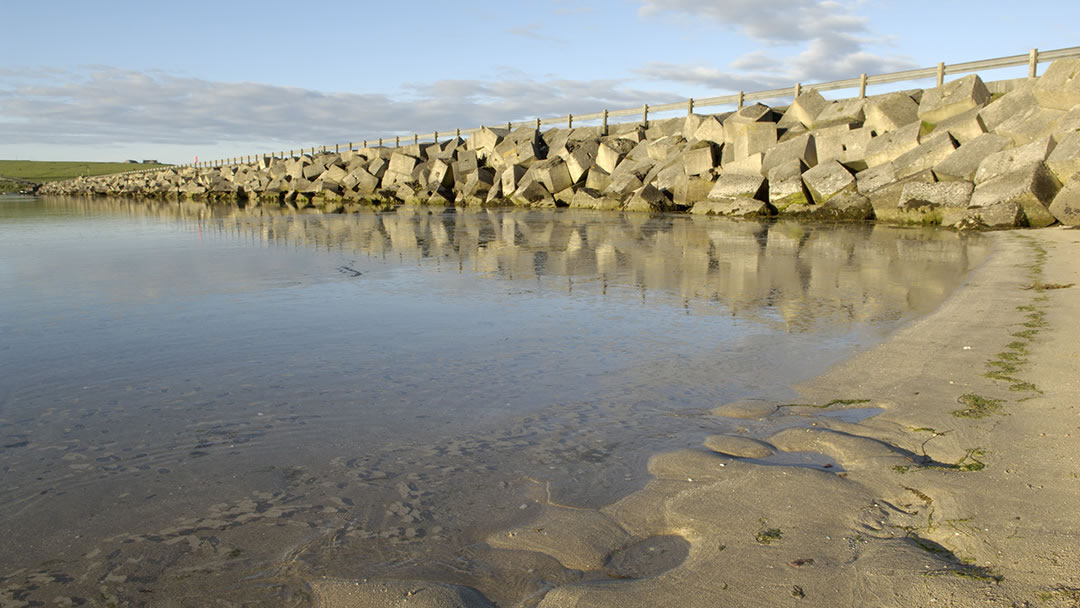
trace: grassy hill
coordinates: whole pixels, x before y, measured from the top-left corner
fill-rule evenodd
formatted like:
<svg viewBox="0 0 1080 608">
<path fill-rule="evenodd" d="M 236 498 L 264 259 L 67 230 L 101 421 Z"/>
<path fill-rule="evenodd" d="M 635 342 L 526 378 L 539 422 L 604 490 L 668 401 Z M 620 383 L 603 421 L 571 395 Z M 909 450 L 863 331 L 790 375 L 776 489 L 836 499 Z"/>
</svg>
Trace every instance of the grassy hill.
<svg viewBox="0 0 1080 608">
<path fill-rule="evenodd" d="M 141 169 L 146 169 L 163 167 L 168 165 L 157 164 L 96 162 L 28 161 L 0 160 L 0 179 L 7 178 L 14 178 L 39 183 L 75 178 L 79 176 L 95 176 Z"/>
</svg>

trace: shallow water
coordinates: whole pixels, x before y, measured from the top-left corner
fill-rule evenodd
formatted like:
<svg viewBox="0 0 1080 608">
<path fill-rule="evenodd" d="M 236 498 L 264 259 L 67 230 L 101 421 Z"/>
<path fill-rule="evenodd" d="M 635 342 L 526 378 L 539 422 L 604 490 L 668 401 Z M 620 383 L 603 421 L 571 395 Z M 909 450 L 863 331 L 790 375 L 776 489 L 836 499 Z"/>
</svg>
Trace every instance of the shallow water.
<svg viewBox="0 0 1080 608">
<path fill-rule="evenodd" d="M 643 485 L 647 457 L 660 450 L 699 446 L 706 435 L 719 432 L 768 433 L 757 421 L 730 421 L 705 415 L 719 403 L 746 397 L 790 398 L 789 385 L 812 376 L 937 306 L 987 252 L 983 240 L 942 231 L 865 225 L 836 227 L 615 213 L 407 208 L 350 215 L 267 215 L 264 209 L 107 199 L 5 199 L 0 197 L 0 462 L 4 474 L 0 497 L 0 605 L 24 602 L 204 605 L 209 601 L 307 604 L 312 577 L 422 577 L 474 585 L 504 605 L 524 601 L 563 581 L 589 576 L 536 556 L 507 557 L 481 542 L 487 533 L 527 519 L 545 502 L 597 508 Z M 813 455 L 785 464 L 817 466 Z"/>
</svg>

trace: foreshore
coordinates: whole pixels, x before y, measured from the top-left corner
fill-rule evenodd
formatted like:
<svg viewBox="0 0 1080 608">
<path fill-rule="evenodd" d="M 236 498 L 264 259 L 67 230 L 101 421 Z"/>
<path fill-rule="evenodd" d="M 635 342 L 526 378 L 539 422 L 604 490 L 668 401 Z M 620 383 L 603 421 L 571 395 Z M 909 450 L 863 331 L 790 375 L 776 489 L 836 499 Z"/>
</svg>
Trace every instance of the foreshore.
<svg viewBox="0 0 1080 608">
<path fill-rule="evenodd" d="M 1080 597 L 1080 420 L 1078 416 L 1080 329 L 1074 320 L 1080 309 L 1080 233 L 1063 227 L 994 234 L 994 253 L 939 310 L 897 332 L 889 340 L 797 388 L 802 398 L 795 403 L 752 401 L 720 405 L 711 414 L 748 419 L 807 415 L 805 424 L 789 426 L 765 439 L 714 436 L 701 449 L 658 454 L 649 463 L 653 479 L 641 490 L 601 510 L 570 508 L 547 502 L 533 522 L 488 537 L 490 546 L 510 550 L 508 560 L 529 552 L 549 555 L 567 567 L 589 570 L 617 561 L 635 577 L 574 583 L 552 588 L 538 602 L 543 607 L 658 606 L 1075 606 Z M 311 582 L 317 606 L 490 606 L 491 589 L 475 590 L 435 581 L 358 581 L 320 579 Z M 794 452 L 824 454 L 831 464 L 817 467 L 776 466 L 775 457 Z M 684 559 L 672 539 L 685 541 Z"/>
</svg>

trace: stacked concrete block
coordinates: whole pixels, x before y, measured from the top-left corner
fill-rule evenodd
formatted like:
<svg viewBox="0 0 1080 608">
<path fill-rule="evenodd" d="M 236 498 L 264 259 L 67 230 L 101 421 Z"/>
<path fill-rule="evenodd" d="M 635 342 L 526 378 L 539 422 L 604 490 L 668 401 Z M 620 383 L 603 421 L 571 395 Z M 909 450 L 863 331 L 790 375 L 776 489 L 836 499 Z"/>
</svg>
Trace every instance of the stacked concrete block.
<svg viewBox="0 0 1080 608">
<path fill-rule="evenodd" d="M 1049 207 L 1050 212 L 1060 223 L 1072 226 L 1080 226 L 1080 174 L 1074 174 L 1064 185 L 1054 198 Z"/>
<path fill-rule="evenodd" d="M 1030 227 L 1041 227 L 1051 225 L 1055 220 L 1048 208 L 1062 186 L 1046 167 L 1043 162 L 1023 166 L 978 184 L 973 192 L 970 207 L 984 208 L 1007 203 L 1014 203 L 1021 206 Z"/>
<path fill-rule="evenodd" d="M 936 124 L 946 119 L 986 105 L 990 100 L 990 94 L 982 80 L 976 75 L 969 75 L 924 92 L 918 110 L 918 116 L 922 121 Z"/>
<path fill-rule="evenodd" d="M 994 132 L 1011 138 L 1015 146 L 1019 146 L 1055 133 L 1060 122 L 1065 117 L 1065 112 L 1060 110 L 1042 108 L 1038 106 L 1034 106 L 1009 118 L 997 126 Z"/>
<path fill-rule="evenodd" d="M 921 209 L 934 209 L 940 207 L 965 208 L 969 205 L 974 186 L 972 183 L 964 181 L 940 182 L 925 182 L 914 181 L 903 184 L 897 207 L 902 210 Z"/>
<path fill-rule="evenodd" d="M 869 98 L 864 108 L 865 121 L 863 125 L 879 135 L 899 129 L 918 121 L 918 105 L 909 95 L 897 92 Z"/>
<path fill-rule="evenodd" d="M 791 208 L 811 203 L 811 196 L 804 183 L 802 177 L 803 172 L 807 169 L 806 164 L 798 158 L 794 158 L 773 167 L 768 173 L 768 199 L 770 204 L 782 213 Z"/>
<path fill-rule="evenodd" d="M 1041 140 L 1017 147 L 1010 147 L 986 156 L 979 164 L 973 179 L 977 185 L 993 178 L 1025 166 L 1041 163 L 1048 159 L 1057 146 L 1054 138 L 1048 136 Z"/>
<path fill-rule="evenodd" d="M 741 198 L 753 198 L 763 201 L 767 201 L 767 181 L 760 175 L 741 175 L 724 172 L 719 177 L 709 192 L 707 199 L 715 201 L 720 201 Z"/>
<path fill-rule="evenodd" d="M 1039 105 L 1044 108 L 1067 111 L 1080 104 L 1080 59 L 1062 59 L 1052 63 L 1033 88 L 1032 92 Z"/>
<path fill-rule="evenodd" d="M 706 140 L 703 145 L 694 146 L 682 155 L 682 164 L 685 175 L 692 176 L 698 176 L 706 173 L 718 166 L 719 154 L 717 150 L 717 146 L 710 141 Z"/>
<path fill-rule="evenodd" d="M 814 123 L 819 114 L 831 103 L 824 99 L 821 94 L 814 90 L 809 90 L 796 97 L 778 123 L 778 128 L 789 129 L 801 125 L 809 129 Z"/>
<path fill-rule="evenodd" d="M 955 151 L 933 166 L 934 174 L 939 181 L 974 181 L 976 173 L 981 163 L 988 157 L 1004 150 L 1010 146 L 1012 142 L 1009 138 L 991 133 L 985 133 L 959 146 Z"/>
<path fill-rule="evenodd" d="M 974 108 L 968 111 L 945 119 L 936 124 L 933 133 L 948 133 L 961 145 L 987 132 L 981 117 L 981 108 Z"/>
<path fill-rule="evenodd" d="M 759 173 L 767 175 L 775 168 L 797 160 L 804 167 L 809 168 L 817 165 L 819 160 L 818 146 L 816 134 L 807 133 L 777 144 L 769 149 L 762 157 Z"/>
<path fill-rule="evenodd" d="M 1064 135 L 1060 141 L 1049 154 L 1046 158 L 1047 166 L 1058 180 L 1063 183 L 1067 182 L 1075 175 L 1080 172 L 1080 131 L 1075 131 Z"/>
<path fill-rule="evenodd" d="M 826 128 L 838 125 L 853 125 L 862 126 L 865 119 L 865 111 L 866 99 L 847 99 L 832 102 L 821 111 L 813 121 L 811 128 L 815 130 Z"/>
<path fill-rule="evenodd" d="M 636 190 L 632 194 L 625 207 L 627 211 L 648 211 L 657 212 L 670 211 L 673 207 L 670 200 L 663 192 L 651 184 L 648 184 Z"/>
<path fill-rule="evenodd" d="M 913 123 L 899 129 L 875 137 L 866 145 L 865 160 L 870 168 L 884 163 L 891 162 L 905 153 L 918 147 L 921 124 Z"/>
<path fill-rule="evenodd" d="M 712 116 L 704 116 L 692 132 L 684 132 L 684 137 L 694 140 L 703 141 L 709 141 L 719 145 L 723 144 L 725 140 L 723 123 L 719 118 Z"/>
<path fill-rule="evenodd" d="M 917 146 L 892 160 L 893 165 L 899 179 L 930 169 L 935 165 L 941 162 L 954 152 L 956 148 L 956 143 L 948 132 L 944 132 L 928 137 Z"/>
<path fill-rule="evenodd" d="M 823 204 L 835 196 L 844 192 L 856 192 L 856 181 L 850 171 L 838 162 L 834 160 L 825 163 L 821 163 L 803 173 L 803 180 L 815 203 Z"/>
</svg>

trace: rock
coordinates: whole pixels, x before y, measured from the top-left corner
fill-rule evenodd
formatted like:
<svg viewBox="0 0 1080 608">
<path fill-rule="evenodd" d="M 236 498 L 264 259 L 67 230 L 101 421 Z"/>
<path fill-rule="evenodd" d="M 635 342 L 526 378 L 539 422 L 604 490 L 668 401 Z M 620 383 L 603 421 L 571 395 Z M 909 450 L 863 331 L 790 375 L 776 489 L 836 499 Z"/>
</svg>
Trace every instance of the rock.
<svg viewBox="0 0 1080 608">
<path fill-rule="evenodd" d="M 729 145 L 735 162 L 756 153 L 764 153 L 777 144 L 777 127 L 775 123 L 767 122 L 755 122 L 743 123 L 737 122 L 725 126 L 725 136 L 732 141 Z"/>
<path fill-rule="evenodd" d="M 1046 158 L 1046 165 L 1059 181 L 1063 183 L 1067 182 L 1075 175 L 1080 172 L 1080 132 L 1075 131 L 1065 135 Z"/>
<path fill-rule="evenodd" d="M 776 211 L 767 203 L 750 197 L 738 197 L 736 198 L 727 198 L 720 200 L 708 200 L 696 202 L 690 210 L 690 214 L 701 215 L 719 215 L 735 217 L 756 217 L 773 215 Z"/>
<path fill-rule="evenodd" d="M 818 164 L 817 141 L 814 134 L 807 133 L 777 144 L 764 153 L 761 163 L 759 174 L 768 174 L 776 167 L 787 164 L 794 160 L 800 162 L 806 167 L 812 167 Z"/>
<path fill-rule="evenodd" d="M 880 135 L 908 126 L 919 121 L 918 112 L 918 105 L 910 96 L 903 93 L 892 93 L 869 98 L 864 108 L 865 119 L 864 127 L 868 128 Z"/>
<path fill-rule="evenodd" d="M 624 208 L 628 211 L 661 212 L 673 210 L 671 202 L 663 193 L 653 185 L 649 184 L 642 187 L 634 192 Z"/>
<path fill-rule="evenodd" d="M 571 186 L 574 182 L 571 178 L 566 162 L 557 156 L 537 163 L 531 170 L 535 175 L 537 180 L 544 185 L 548 192 L 555 193 L 559 192 Z"/>
<path fill-rule="evenodd" d="M 1011 146 L 1012 141 L 1005 137 L 991 133 L 985 133 L 961 145 L 944 159 L 933 166 L 933 170 L 938 180 L 943 181 L 959 180 L 964 181 L 973 181 L 979 166 L 986 158 Z"/>
<path fill-rule="evenodd" d="M 986 129 L 980 116 L 981 108 L 974 108 L 968 111 L 943 120 L 937 124 L 933 132 L 935 134 L 947 132 L 961 145 L 985 133 Z"/>
<path fill-rule="evenodd" d="M 696 128 L 688 137 L 695 140 L 704 141 L 709 141 L 719 145 L 725 143 L 724 128 L 722 122 L 715 116 L 704 116 Z"/>
<path fill-rule="evenodd" d="M 1024 79 L 1018 86 L 999 98 L 991 102 L 980 110 L 980 117 L 987 131 L 994 132 L 1001 123 L 1037 105 L 1035 98 L 1032 92 L 1038 80 Z"/>
<path fill-rule="evenodd" d="M 710 141 L 705 143 L 707 144 L 688 151 L 683 155 L 682 162 L 684 173 L 688 176 L 696 176 L 701 175 L 709 171 L 718 166 L 718 156 L 716 148 Z"/>
<path fill-rule="evenodd" d="M 1058 125 L 1065 115 L 1064 111 L 1041 108 L 1036 105 L 1009 118 L 996 127 L 995 133 L 1009 137 L 1015 145 L 1023 145 L 1052 134 L 1057 131 Z"/>
<path fill-rule="evenodd" d="M 1056 147 L 1056 141 L 1051 137 L 1047 136 L 1042 140 L 1014 148 L 1006 148 L 998 152 L 988 155 L 980 162 L 974 177 L 974 183 L 979 184 L 995 177 L 1028 165 L 1040 163 L 1047 159 Z"/>
<path fill-rule="evenodd" d="M 990 99 L 990 94 L 980 77 L 974 74 L 946 83 L 939 87 L 926 90 L 919 105 L 918 115 L 921 120 L 931 123 L 937 123 L 975 108 L 980 108 L 986 105 Z"/>
<path fill-rule="evenodd" d="M 707 200 L 708 195 L 714 185 L 714 180 L 695 176 L 684 176 L 676 178 L 676 182 L 671 190 L 673 202 L 676 206 L 688 207 L 699 201 Z"/>
<path fill-rule="evenodd" d="M 817 205 L 823 204 L 833 197 L 844 192 L 854 192 L 856 188 L 855 180 L 851 173 L 842 165 L 835 160 L 820 164 L 803 173 L 803 180 Z"/>
<path fill-rule="evenodd" d="M 861 126 L 865 119 L 864 108 L 867 100 L 859 98 L 832 101 L 814 120 L 810 128 L 814 130 L 840 125 L 854 125 Z"/>
<path fill-rule="evenodd" d="M 756 176 L 762 176 L 763 157 L 763 153 L 757 153 L 737 161 L 727 161 L 722 164 L 723 173 Z"/>
<path fill-rule="evenodd" d="M 902 210 L 944 207 L 967 208 L 975 185 L 970 182 L 959 181 L 928 183 L 922 182 L 908 182 L 903 185 L 898 204 L 898 208 Z"/>
<path fill-rule="evenodd" d="M 1047 208 L 1057 194 L 1061 186 L 1042 162 L 1022 167 L 978 184 L 972 195 L 970 207 L 979 208 L 986 208 L 1006 203 L 1018 203 L 1021 207 L 1030 227 L 1043 227 L 1054 223 L 1055 219 Z"/>
<path fill-rule="evenodd" d="M 778 127 L 787 129 L 797 125 L 801 125 L 810 128 L 820 113 L 831 103 L 826 100 L 816 90 L 812 89 L 801 94 L 794 100 L 778 123 Z"/>
<path fill-rule="evenodd" d="M 724 172 L 719 177 L 710 191 L 707 198 L 714 201 L 728 200 L 743 197 L 758 199 L 760 201 L 766 200 L 767 194 L 767 182 L 761 175 L 743 175 Z"/>
<path fill-rule="evenodd" d="M 918 147 L 919 141 L 920 123 L 914 123 L 909 125 L 873 138 L 867 145 L 865 157 L 868 167 L 873 167 L 887 162 L 891 162 L 903 154 Z"/>
<path fill-rule="evenodd" d="M 1049 211 L 1057 220 L 1063 224 L 1074 226 L 1080 225 L 1080 174 L 1073 174 L 1055 197 L 1049 207 Z"/>
<path fill-rule="evenodd" d="M 410 175 L 419 162 L 419 158 L 400 153 L 395 153 L 391 156 L 387 170 L 398 174 Z"/>
<path fill-rule="evenodd" d="M 705 447 L 715 452 L 738 458 L 749 458 L 758 459 L 767 458 L 776 453 L 776 449 L 768 443 L 747 437 L 724 435 L 710 435 L 704 442 Z"/>
<path fill-rule="evenodd" d="M 769 172 L 768 177 L 769 203 L 779 211 L 783 212 L 789 207 L 795 205 L 805 205 L 811 203 L 811 197 L 802 179 L 802 173 L 806 170 L 806 166 L 800 159 L 794 158 L 786 162 L 776 166 Z"/>
<path fill-rule="evenodd" d="M 1060 59 L 1051 63 L 1032 90 L 1034 97 L 1043 108 L 1067 111 L 1080 103 L 1080 59 Z"/>
</svg>

